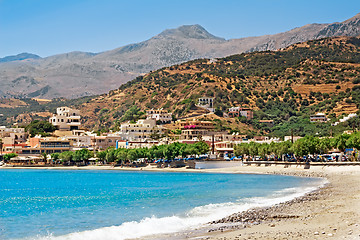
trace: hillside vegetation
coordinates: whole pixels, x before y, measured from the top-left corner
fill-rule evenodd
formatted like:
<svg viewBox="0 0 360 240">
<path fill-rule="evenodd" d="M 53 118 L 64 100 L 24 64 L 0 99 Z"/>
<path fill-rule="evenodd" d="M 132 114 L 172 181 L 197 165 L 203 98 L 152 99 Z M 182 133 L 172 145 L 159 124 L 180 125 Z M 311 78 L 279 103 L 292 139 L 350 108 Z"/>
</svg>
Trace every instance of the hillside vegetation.
<svg viewBox="0 0 360 240">
<path fill-rule="evenodd" d="M 360 101 L 360 38 L 338 37 L 316 40 L 294 45 L 279 51 L 270 51 L 241 54 L 213 60 L 201 59 L 161 69 L 135 79 L 123 85 L 118 89 L 96 98 L 82 105 L 82 111 L 86 116 L 86 124 L 90 126 L 105 127 L 110 128 L 116 126 L 123 115 L 131 106 L 136 105 L 142 110 L 153 108 L 163 108 L 173 113 L 177 118 L 184 117 L 199 109 L 195 105 L 199 97 L 214 97 L 217 115 L 233 106 L 247 106 L 256 110 L 254 121 L 241 120 L 267 132 L 274 132 L 292 122 L 306 121 L 309 115 L 319 112 L 324 112 L 334 120 L 343 114 L 358 112 Z M 275 121 L 274 129 L 262 128 L 257 122 L 262 119 L 271 119 Z"/>
<path fill-rule="evenodd" d="M 314 134 L 327 135 L 344 129 L 344 125 L 334 129 L 330 127 L 330 123 L 322 124 L 309 124 L 309 115 L 319 112 L 324 112 L 331 118 L 333 122 L 344 114 L 358 112 L 360 101 L 360 39 L 353 37 L 334 37 L 300 43 L 278 51 L 255 52 L 236 55 L 218 59 L 200 59 L 160 69 L 139 77 L 123 85 L 118 89 L 86 101 L 79 102 L 78 106 L 84 116 L 85 127 L 101 129 L 117 129 L 125 112 L 132 106 L 137 106 L 140 111 L 152 108 L 162 108 L 174 113 L 176 118 L 190 116 L 201 109 L 195 106 L 199 97 L 215 97 L 216 114 L 220 116 L 231 106 L 245 106 L 255 109 L 254 119 L 250 121 L 242 118 L 229 120 L 222 118 L 213 120 L 224 129 L 250 134 L 268 134 L 278 136 L 289 135 L 291 128 L 297 135 Z M 262 125 L 258 122 L 265 119 L 274 120 L 274 127 Z"/>
</svg>

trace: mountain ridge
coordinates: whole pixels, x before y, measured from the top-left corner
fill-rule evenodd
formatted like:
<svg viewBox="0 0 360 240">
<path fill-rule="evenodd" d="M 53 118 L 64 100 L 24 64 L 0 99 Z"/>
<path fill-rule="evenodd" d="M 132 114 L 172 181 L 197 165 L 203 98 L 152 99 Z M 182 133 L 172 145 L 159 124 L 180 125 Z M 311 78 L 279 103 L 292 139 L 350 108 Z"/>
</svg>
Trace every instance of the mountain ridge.
<svg viewBox="0 0 360 240">
<path fill-rule="evenodd" d="M 89 95 L 101 94 L 117 88 L 131 79 L 157 69 L 199 58 L 219 58 L 235 54 L 246 52 L 262 51 L 283 49 L 292 44 L 320 38 L 343 35 L 352 36 L 360 36 L 360 13 L 353 17 L 340 23 L 320 24 L 310 24 L 277 34 L 226 40 L 211 34 L 199 25 L 186 25 L 173 29 L 168 29 L 145 41 L 124 46 L 111 50 L 99 53 L 74 52 L 61 54 L 39 59 L 0 63 L 0 86 L 2 90 L 1 97 L 25 97 L 34 92 L 39 93 L 38 98 L 55 98 L 59 97 L 74 98 Z M 13 86 L 12 81 L 21 77 L 36 79 L 37 85 L 32 85 L 32 90 L 28 91 L 29 85 L 21 85 Z M 47 86 L 48 91 L 39 91 Z"/>
</svg>

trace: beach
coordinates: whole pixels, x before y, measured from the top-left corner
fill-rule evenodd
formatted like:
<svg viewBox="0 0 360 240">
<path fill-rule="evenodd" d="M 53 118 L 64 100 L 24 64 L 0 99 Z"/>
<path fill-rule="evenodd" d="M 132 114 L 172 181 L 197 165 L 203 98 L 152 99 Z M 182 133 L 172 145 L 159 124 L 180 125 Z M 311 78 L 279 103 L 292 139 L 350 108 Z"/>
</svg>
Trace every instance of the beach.
<svg viewBox="0 0 360 240">
<path fill-rule="evenodd" d="M 55 168 L 58 169 L 81 169 L 122 170 L 188 172 L 234 173 L 241 174 L 245 173 L 262 174 L 275 174 L 290 175 L 308 177 L 321 177 L 327 180 L 326 185 L 318 190 L 292 200 L 269 207 L 252 209 L 241 213 L 237 213 L 219 220 L 209 223 L 207 227 L 203 229 L 180 233 L 154 236 L 147 239 L 215 239 L 219 240 L 232 239 L 360 239 L 360 166 L 311 166 L 310 169 L 304 169 L 304 166 L 298 166 L 294 165 L 285 168 L 283 165 L 261 166 L 245 166 L 211 169 L 168 169 L 170 168 L 160 169 L 155 167 L 135 168 L 108 167 L 108 166 L 71 167 Z"/>
<path fill-rule="evenodd" d="M 205 235 L 196 237 L 196 239 L 292 239 L 360 239 L 360 166 L 342 166 L 338 167 L 332 166 L 328 167 L 318 166 L 307 169 L 295 166 L 287 168 L 280 166 L 269 166 L 265 167 L 251 166 L 245 166 L 225 169 L 209 170 L 211 171 L 241 173 L 282 174 L 290 175 L 305 176 L 324 177 L 329 181 L 323 188 L 292 201 L 280 204 L 264 209 L 256 209 L 244 219 L 240 213 L 218 221 L 230 224 L 226 227 L 214 228 Z M 245 224 L 241 220 L 246 220 Z M 229 225 L 234 222 L 235 224 Z"/>
</svg>

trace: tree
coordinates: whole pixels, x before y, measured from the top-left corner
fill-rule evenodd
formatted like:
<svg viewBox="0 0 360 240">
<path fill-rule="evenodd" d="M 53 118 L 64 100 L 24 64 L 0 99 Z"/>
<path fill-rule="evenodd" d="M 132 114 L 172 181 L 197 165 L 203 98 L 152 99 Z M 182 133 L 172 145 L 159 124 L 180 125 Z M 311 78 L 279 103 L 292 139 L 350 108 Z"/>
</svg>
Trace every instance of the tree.
<svg viewBox="0 0 360 240">
<path fill-rule="evenodd" d="M 141 112 L 139 108 L 135 105 L 134 105 L 126 111 L 121 119 L 122 122 L 127 121 L 136 121 L 144 115 L 144 112 Z"/>
<path fill-rule="evenodd" d="M 338 149 L 343 152 L 344 152 L 347 146 L 346 141 L 347 143 L 347 141 L 350 137 L 350 135 L 346 134 L 343 134 L 339 135 L 334 138 L 333 138 L 332 142 L 332 146 Z"/>
<path fill-rule="evenodd" d="M 348 147 L 355 148 L 359 150 L 360 150 L 360 133 L 358 132 L 355 133 L 351 135 L 350 136 L 346 142 L 346 146 Z"/>
<path fill-rule="evenodd" d="M 298 140 L 292 145 L 292 150 L 296 156 L 300 157 L 308 154 L 309 153 L 309 149 L 304 138 L 302 138 Z"/>
<path fill-rule="evenodd" d="M 205 154 L 209 152 L 209 146 L 206 142 L 202 141 L 198 141 L 200 142 L 196 142 L 195 145 L 195 146 L 198 150 L 199 154 Z"/>
<path fill-rule="evenodd" d="M 105 159 L 108 163 L 110 162 L 114 162 L 115 160 L 115 148 L 108 148 L 107 151 L 105 158 Z"/>
<path fill-rule="evenodd" d="M 258 155 L 258 147 L 256 143 L 254 142 L 250 142 L 248 148 L 249 146 L 249 155 L 254 156 Z"/>
<path fill-rule="evenodd" d="M 48 162 L 47 160 L 48 160 L 47 156 L 47 152 L 46 154 L 45 152 L 41 154 L 46 165 Z"/>
<path fill-rule="evenodd" d="M 118 149 L 116 153 L 116 160 L 119 164 L 119 161 L 121 165 L 125 164 L 123 163 L 129 160 L 128 151 L 127 149 Z"/>
<path fill-rule="evenodd" d="M 97 158 L 101 161 L 105 161 L 106 160 L 106 156 L 107 152 L 105 151 L 101 151 L 96 154 Z"/>
<path fill-rule="evenodd" d="M 53 153 L 51 154 L 50 154 L 52 161 L 56 163 L 57 160 L 59 159 L 60 153 Z"/>
<path fill-rule="evenodd" d="M 57 128 L 50 123 L 46 121 L 33 120 L 28 126 L 27 125 L 25 129 L 30 133 L 31 137 L 33 137 L 40 134 L 42 136 L 48 136 L 57 129 Z"/>
<path fill-rule="evenodd" d="M 331 142 L 330 138 L 326 137 L 328 138 L 323 138 L 319 139 L 319 140 L 317 148 L 319 153 L 323 154 L 327 152 L 331 149 Z"/>
<path fill-rule="evenodd" d="M 129 149 L 128 154 L 128 159 L 131 161 L 135 161 L 139 158 L 138 157 L 137 149 Z"/>
<path fill-rule="evenodd" d="M 71 160 L 72 162 L 73 156 L 73 152 L 69 151 L 65 151 L 65 152 L 60 153 L 59 158 L 64 162 L 68 162 L 70 165 Z"/>
<path fill-rule="evenodd" d="M 265 158 L 267 154 L 268 156 L 269 152 L 269 144 L 267 143 L 261 143 L 263 144 L 259 144 L 257 148 L 258 148 L 258 153 L 261 157 Z"/>
<path fill-rule="evenodd" d="M 7 153 L 9 154 L 5 154 L 3 157 L 4 161 L 8 161 L 12 158 L 18 156 L 16 153 Z"/>
<path fill-rule="evenodd" d="M 93 153 L 87 149 L 80 149 L 82 150 L 78 150 L 74 152 L 73 159 L 76 162 L 84 162 L 84 164 L 87 160 L 93 156 Z"/>
<path fill-rule="evenodd" d="M 234 151 L 234 152 L 236 156 L 241 156 L 248 155 L 249 153 L 249 144 L 247 143 L 243 143 L 236 145 Z"/>
</svg>

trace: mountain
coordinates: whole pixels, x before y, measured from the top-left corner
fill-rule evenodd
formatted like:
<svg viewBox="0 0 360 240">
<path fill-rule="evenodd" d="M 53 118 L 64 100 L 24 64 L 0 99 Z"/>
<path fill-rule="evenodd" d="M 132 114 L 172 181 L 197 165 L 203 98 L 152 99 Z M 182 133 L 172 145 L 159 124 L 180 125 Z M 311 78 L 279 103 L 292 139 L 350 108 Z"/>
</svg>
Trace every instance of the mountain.
<svg viewBox="0 0 360 240">
<path fill-rule="evenodd" d="M 41 57 L 37 55 L 29 53 L 19 53 L 21 54 L 11 56 L 3 57 L 5 58 L 0 58 L 0 63 L 7 62 L 19 61 L 33 59 L 40 59 Z"/>
<path fill-rule="evenodd" d="M 199 25 L 187 25 L 174 29 L 169 29 L 143 42 L 127 45 L 113 50 L 97 53 L 74 52 L 36 59 L 30 59 L 26 61 L 14 61 L 0 63 L 0 81 L 1 97 L 34 97 L 51 99 L 61 97 L 71 98 L 104 93 L 117 88 L 122 84 L 136 77 L 160 68 L 182 63 L 193 59 L 210 58 L 218 58 L 241 53 L 282 49 L 292 44 L 325 37 L 342 36 L 360 36 L 360 16 L 359 14 L 343 22 L 328 24 L 311 24 L 279 34 L 226 40 L 211 34 Z"/>
<path fill-rule="evenodd" d="M 0 120 L 9 122 L 16 121 L 20 124 L 45 115 L 43 111 L 54 111 L 56 107 L 65 105 L 80 109 L 84 127 L 97 130 L 117 130 L 120 124 L 131 116 L 139 116 L 145 110 L 162 108 L 173 113 L 175 118 L 194 117 L 208 112 L 197 106 L 198 98 L 207 97 L 214 98 L 215 114 L 207 114 L 199 117 L 214 122 L 218 130 L 231 130 L 246 134 L 261 134 L 268 133 L 274 136 L 281 136 L 288 135 L 291 129 L 298 135 L 314 134 L 327 135 L 344 130 L 344 125 L 332 129 L 330 123 L 322 124 L 310 124 L 309 116 L 318 112 L 323 112 L 334 122 L 344 114 L 359 112 L 360 104 L 360 37 L 335 37 L 315 40 L 294 44 L 281 50 L 244 53 L 216 59 L 198 59 L 160 69 L 138 77 L 122 85 L 117 89 L 98 96 L 70 100 L 56 99 L 48 103 L 39 103 L 33 100 L 21 99 L 28 105 L 24 107 L 16 107 L 8 101 L 3 102 L 4 106 L 0 110 L 4 116 Z M 236 106 L 248 107 L 254 109 L 254 120 L 221 118 L 227 109 Z M 260 120 L 270 120 L 274 120 L 274 128 L 261 124 Z M 31 84 L 32 79 L 20 78 L 19 82 Z M 351 124 L 358 127 L 360 122 Z"/>
<path fill-rule="evenodd" d="M 235 106 L 245 106 L 256 110 L 255 121 L 249 122 L 256 128 L 260 128 L 258 120 L 265 119 L 272 119 L 277 126 L 290 123 L 298 124 L 298 121 L 308 122 L 309 115 L 319 112 L 323 112 L 335 120 L 340 115 L 358 112 L 360 108 L 360 37 L 336 37 L 309 41 L 292 45 L 282 50 L 247 53 L 220 58 L 216 60 L 200 59 L 160 69 L 139 77 L 104 95 L 99 96 L 78 106 L 85 117 L 85 127 L 112 128 L 116 129 L 125 113 L 131 107 L 136 106 L 141 110 L 162 108 L 174 114 L 176 118 L 191 116 L 202 110 L 196 106 L 198 98 L 205 97 L 211 97 L 215 99 L 215 107 L 220 115 L 229 108 Z M 228 126 L 227 119 L 221 125 Z M 312 126 L 312 130 L 316 132 L 316 127 Z M 293 127 L 301 130 L 298 125 Z"/>
</svg>

